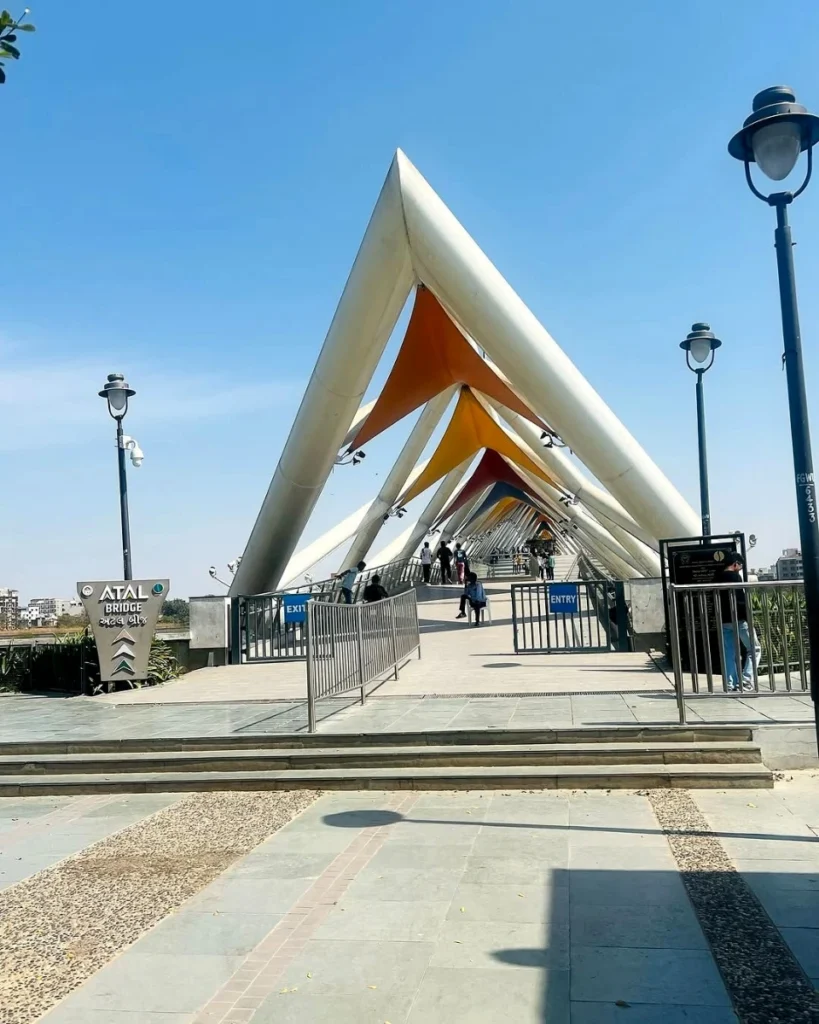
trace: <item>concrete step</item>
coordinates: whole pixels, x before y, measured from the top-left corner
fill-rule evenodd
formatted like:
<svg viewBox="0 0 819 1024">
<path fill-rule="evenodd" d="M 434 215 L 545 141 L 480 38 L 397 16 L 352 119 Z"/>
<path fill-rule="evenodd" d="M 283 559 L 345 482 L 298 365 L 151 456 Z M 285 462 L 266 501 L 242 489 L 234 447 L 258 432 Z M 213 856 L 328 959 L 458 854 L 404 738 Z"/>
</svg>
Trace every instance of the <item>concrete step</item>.
<svg viewBox="0 0 819 1024">
<path fill-rule="evenodd" d="M 331 768 L 379 768 L 423 766 L 525 766 L 611 764 L 760 763 L 761 755 L 758 745 L 748 742 L 712 742 L 676 743 L 598 743 L 519 745 L 380 747 L 306 749 L 250 750 L 169 751 L 165 753 L 30 755 L 0 757 L 0 775 L 52 775 L 137 772 L 219 772 L 320 769 Z"/>
<path fill-rule="evenodd" d="M 587 727 L 552 729 L 481 729 L 370 733 L 266 733 L 216 736 L 164 737 L 46 741 L 0 742 L 0 757 L 22 755 L 156 752 L 160 751 L 273 750 L 364 747 L 431 747 L 481 745 L 524 745 L 596 743 L 668 743 L 751 742 L 752 730 L 746 726 L 700 725 L 672 726 L 639 726 Z"/>
<path fill-rule="evenodd" d="M 396 789 L 599 789 L 694 788 L 767 788 L 773 785 L 772 773 L 761 764 L 665 764 L 652 766 L 627 764 L 623 765 L 572 765 L 488 767 L 411 767 L 249 772 L 80 774 L 41 776 L 0 776 L 0 797 L 118 793 L 241 790 L 286 790 L 298 788 L 367 790 Z"/>
</svg>

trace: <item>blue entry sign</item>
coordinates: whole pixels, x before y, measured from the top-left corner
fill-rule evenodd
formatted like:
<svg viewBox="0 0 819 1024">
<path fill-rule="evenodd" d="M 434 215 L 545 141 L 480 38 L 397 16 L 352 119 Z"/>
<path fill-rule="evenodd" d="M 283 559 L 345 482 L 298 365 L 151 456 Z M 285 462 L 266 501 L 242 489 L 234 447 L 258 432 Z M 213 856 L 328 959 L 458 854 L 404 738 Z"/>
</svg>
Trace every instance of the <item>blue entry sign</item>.
<svg viewBox="0 0 819 1024">
<path fill-rule="evenodd" d="M 306 605 L 312 595 L 309 594 L 285 594 L 282 599 L 284 610 L 284 619 L 285 623 L 294 622 L 304 622 L 306 617 Z"/>
<path fill-rule="evenodd" d="M 579 606 L 578 585 L 573 583 L 555 583 L 548 586 L 548 602 L 549 612 L 553 614 L 578 614 Z"/>
</svg>

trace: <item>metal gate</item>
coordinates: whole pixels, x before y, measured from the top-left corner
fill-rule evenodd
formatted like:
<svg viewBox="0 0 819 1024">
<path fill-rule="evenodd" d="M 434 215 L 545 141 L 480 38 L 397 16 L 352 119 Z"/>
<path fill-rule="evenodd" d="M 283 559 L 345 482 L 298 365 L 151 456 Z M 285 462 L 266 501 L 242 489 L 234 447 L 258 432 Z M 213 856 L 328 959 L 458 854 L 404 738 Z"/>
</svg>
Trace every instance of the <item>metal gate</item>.
<svg viewBox="0 0 819 1024">
<path fill-rule="evenodd" d="M 602 652 L 628 649 L 627 611 L 623 583 L 619 581 L 593 580 L 583 581 L 513 584 L 511 588 L 514 643 L 515 653 L 547 653 Z"/>
</svg>

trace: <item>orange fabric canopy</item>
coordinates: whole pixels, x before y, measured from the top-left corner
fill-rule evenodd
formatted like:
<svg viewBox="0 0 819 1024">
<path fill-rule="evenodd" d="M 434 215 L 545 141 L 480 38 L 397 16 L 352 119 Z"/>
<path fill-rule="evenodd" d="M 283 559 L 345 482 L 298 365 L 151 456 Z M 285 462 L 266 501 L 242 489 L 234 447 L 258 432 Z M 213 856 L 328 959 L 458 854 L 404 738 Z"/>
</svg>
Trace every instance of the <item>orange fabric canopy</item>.
<svg viewBox="0 0 819 1024">
<path fill-rule="evenodd" d="M 505 456 L 522 468 L 538 476 L 548 483 L 554 482 L 512 439 L 490 416 L 467 387 L 463 387 L 460 392 L 459 399 L 449 424 L 435 452 L 424 470 L 412 485 L 399 499 L 399 504 L 404 505 L 481 449 L 486 448 Z"/>
<path fill-rule="evenodd" d="M 432 293 L 422 285 L 417 288 L 413 311 L 396 361 L 374 407 L 362 424 L 349 450 L 358 448 L 454 384 L 466 384 L 488 395 L 542 428 L 547 427 L 514 393 L 472 347 Z"/>
</svg>

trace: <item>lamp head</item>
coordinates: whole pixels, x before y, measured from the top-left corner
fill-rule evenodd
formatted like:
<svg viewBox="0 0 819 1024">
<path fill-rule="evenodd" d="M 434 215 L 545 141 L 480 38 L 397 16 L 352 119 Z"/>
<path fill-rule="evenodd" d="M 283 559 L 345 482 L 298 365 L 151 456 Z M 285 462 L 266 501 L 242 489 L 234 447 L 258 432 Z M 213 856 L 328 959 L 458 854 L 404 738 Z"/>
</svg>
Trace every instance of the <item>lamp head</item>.
<svg viewBox="0 0 819 1024">
<path fill-rule="evenodd" d="M 128 399 L 135 395 L 135 391 L 129 387 L 123 375 L 114 373 L 108 375 L 106 383 L 103 388 L 98 394 L 107 400 L 109 413 L 114 419 L 121 420 L 126 415 L 128 407 Z"/>
<path fill-rule="evenodd" d="M 819 139 L 819 117 L 807 111 L 806 107 L 796 102 L 794 90 L 787 86 L 775 86 L 764 90 L 754 97 L 751 113 L 744 123 L 742 129 L 733 136 L 728 147 L 731 156 L 746 163 L 756 162 L 765 175 L 775 181 L 783 180 L 791 173 L 801 152 L 812 148 Z"/>
<path fill-rule="evenodd" d="M 686 351 L 689 367 L 691 359 L 698 364 L 704 364 L 722 343 L 712 332 L 708 323 L 699 322 L 692 325 L 691 330 L 684 341 L 680 343 L 680 347 Z M 710 368 L 710 364 L 703 369 Z"/>
</svg>

